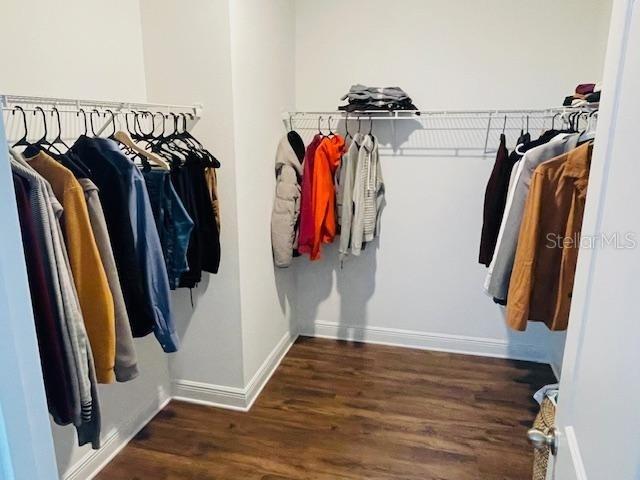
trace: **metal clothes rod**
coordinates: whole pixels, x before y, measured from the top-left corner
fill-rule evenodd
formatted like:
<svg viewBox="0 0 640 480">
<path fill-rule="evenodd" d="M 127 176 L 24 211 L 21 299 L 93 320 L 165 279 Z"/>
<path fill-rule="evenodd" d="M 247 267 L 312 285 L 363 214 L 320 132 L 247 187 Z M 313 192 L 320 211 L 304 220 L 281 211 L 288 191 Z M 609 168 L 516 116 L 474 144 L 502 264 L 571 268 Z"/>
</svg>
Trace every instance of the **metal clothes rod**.
<svg viewBox="0 0 640 480">
<path fill-rule="evenodd" d="M 136 110 L 163 109 L 167 111 L 176 110 L 190 111 L 195 116 L 200 116 L 202 108 L 201 104 L 189 105 L 153 103 L 146 103 L 122 101 L 109 101 L 97 100 L 73 99 L 54 97 L 23 96 L 11 95 L 0 95 L 0 103 L 4 109 L 9 108 L 13 105 L 47 105 L 53 107 L 65 106 L 79 108 L 86 107 L 118 109 L 127 109 Z"/>
<path fill-rule="evenodd" d="M 282 120 L 308 118 L 314 118 L 320 116 L 330 116 L 344 119 L 348 118 L 356 120 L 360 119 L 375 120 L 418 120 L 429 117 L 447 118 L 448 117 L 456 119 L 463 118 L 483 119 L 496 118 L 507 116 L 548 116 L 565 113 L 574 113 L 579 111 L 590 112 L 597 109 L 597 105 L 586 105 L 581 107 L 554 107 L 542 109 L 507 109 L 485 110 L 400 110 L 388 111 L 373 110 L 346 112 L 341 110 L 327 111 L 286 111 L 282 113 Z"/>
<path fill-rule="evenodd" d="M 529 120 L 546 122 L 557 118 L 566 119 L 567 115 L 576 113 L 587 114 L 598 110 L 599 104 L 588 104 L 577 107 L 564 106 L 539 109 L 449 110 L 398 110 L 388 111 L 372 110 L 348 112 L 342 110 L 324 111 L 282 111 L 282 120 L 285 128 L 295 129 L 294 123 L 314 120 L 318 120 L 318 129 L 322 120 L 328 120 L 330 130 L 332 120 L 341 121 L 388 121 L 393 120 L 390 124 L 394 143 L 396 138 L 395 120 L 409 120 L 424 124 L 421 130 L 438 131 L 458 130 L 463 131 L 485 131 L 482 151 L 486 154 L 491 153 L 488 149 L 491 131 L 500 131 L 515 130 L 514 126 L 507 126 L 507 120 L 513 121 L 519 119 L 522 123 L 522 128 L 529 127 Z M 457 124 L 457 120 L 466 120 L 486 122 L 486 126 L 481 127 L 477 125 L 462 127 Z M 449 120 L 449 125 L 433 124 L 438 120 Z M 296 128 L 303 130 L 310 130 L 314 129 L 305 125 Z"/>
<path fill-rule="evenodd" d="M 53 97 L 8 95 L 0 95 L 0 103 L 3 111 L 13 111 L 16 106 L 31 105 L 40 107 L 46 112 L 53 112 L 55 107 L 61 113 L 78 112 L 82 109 L 86 110 L 93 109 L 102 109 L 102 113 L 109 113 L 105 110 L 110 110 L 115 114 L 136 111 L 149 111 L 153 113 L 184 113 L 192 116 L 192 126 L 201 118 L 202 108 L 201 104 L 189 105 L 132 102 L 122 101 L 112 101 L 77 99 Z M 114 117 L 110 117 L 96 132 L 98 136 L 110 126 Z M 22 108 L 28 112 L 35 112 L 36 108 Z"/>
</svg>

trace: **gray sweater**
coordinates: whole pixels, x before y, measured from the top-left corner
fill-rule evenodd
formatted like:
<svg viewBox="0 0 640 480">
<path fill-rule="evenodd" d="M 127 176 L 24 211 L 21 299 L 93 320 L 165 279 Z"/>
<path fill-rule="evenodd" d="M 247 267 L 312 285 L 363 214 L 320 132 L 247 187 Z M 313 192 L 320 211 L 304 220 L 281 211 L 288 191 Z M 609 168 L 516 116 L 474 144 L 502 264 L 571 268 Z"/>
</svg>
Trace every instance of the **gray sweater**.
<svg viewBox="0 0 640 480">
<path fill-rule="evenodd" d="M 78 179 L 83 189 L 89 215 L 91 226 L 110 289 L 113 296 L 115 311 L 116 348 L 115 369 L 115 375 L 118 382 L 125 382 L 138 377 L 137 355 L 134 346 L 133 337 L 113 253 L 105 218 L 98 194 L 98 187 L 90 179 Z"/>
<path fill-rule="evenodd" d="M 339 248 L 340 258 L 343 259 L 348 255 L 351 242 L 351 234 L 354 206 L 353 196 L 356 176 L 356 172 L 360 143 L 363 139 L 363 135 L 357 132 L 353 138 L 346 153 L 343 157 L 340 172 L 338 190 L 336 198 L 337 202 L 338 216 L 338 220 L 341 227 Z"/>
<path fill-rule="evenodd" d="M 376 137 L 367 134 L 359 148 L 358 159 L 355 174 L 355 180 L 353 194 L 354 213 L 352 222 L 351 237 L 351 250 L 354 255 L 359 255 L 365 242 L 371 242 L 379 233 L 379 229 L 381 214 L 385 204 L 384 193 L 384 183 L 378 153 L 378 142 Z"/>
</svg>

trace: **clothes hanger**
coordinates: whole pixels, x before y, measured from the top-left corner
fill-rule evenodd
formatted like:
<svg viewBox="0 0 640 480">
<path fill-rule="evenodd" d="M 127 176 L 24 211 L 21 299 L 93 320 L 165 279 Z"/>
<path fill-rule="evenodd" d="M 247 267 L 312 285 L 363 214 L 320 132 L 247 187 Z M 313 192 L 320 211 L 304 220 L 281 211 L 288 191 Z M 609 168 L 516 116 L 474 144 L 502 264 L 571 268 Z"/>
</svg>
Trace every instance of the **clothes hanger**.
<svg viewBox="0 0 640 480">
<path fill-rule="evenodd" d="M 78 178 L 87 178 L 91 177 L 91 171 L 81 160 L 78 156 L 73 154 L 70 147 L 65 143 L 61 136 L 61 122 L 60 113 L 56 106 L 52 106 L 51 116 L 56 116 L 57 122 L 58 133 L 54 140 L 50 142 L 52 146 L 58 144 L 63 145 L 67 149 L 65 153 L 61 153 L 58 149 L 56 149 L 59 153 L 58 155 L 53 154 L 49 148 L 48 152 L 55 159 L 71 171 Z"/>
<path fill-rule="evenodd" d="M 134 127 L 134 132 L 131 131 L 128 120 L 127 113 L 125 113 L 125 122 L 128 133 L 123 131 L 118 131 L 113 134 L 113 138 L 129 149 L 137 157 L 141 159 L 144 167 L 150 169 L 149 162 L 165 170 L 170 170 L 169 165 L 161 158 L 157 155 L 142 148 L 135 143 L 132 138 L 141 137 L 143 135 L 138 135 L 135 129 L 137 123 L 137 112 L 132 112 L 134 115 L 134 119 L 133 123 Z"/>
<path fill-rule="evenodd" d="M 187 126 L 186 117 L 189 116 L 192 121 L 196 119 L 192 113 L 187 113 L 186 115 L 182 113 L 183 119 L 183 130 L 182 135 L 187 138 L 191 141 L 196 144 L 196 151 L 205 157 L 204 160 L 208 163 L 207 167 L 208 166 L 215 168 L 219 168 L 221 165 L 217 158 L 212 154 L 188 131 Z"/>
<path fill-rule="evenodd" d="M 42 138 L 36 141 L 33 145 L 39 147 L 46 147 L 47 149 L 54 148 L 60 154 L 56 147 L 54 147 L 52 143 L 47 140 L 48 130 L 46 118 L 46 114 L 43 108 L 37 105 L 34 109 L 34 115 L 37 115 L 37 111 L 41 113 L 43 122 L 43 128 L 44 132 Z"/>
<path fill-rule="evenodd" d="M 16 143 L 12 145 L 12 149 L 19 146 L 29 146 L 30 144 L 27 139 L 28 135 L 28 129 L 26 117 L 26 113 L 23 108 L 19 106 L 15 106 L 13 112 L 12 110 L 12 115 L 15 115 L 16 111 L 20 111 L 22 113 L 24 133 L 23 137 L 19 139 Z"/>
<path fill-rule="evenodd" d="M 55 114 L 57 122 L 58 133 L 57 135 L 51 143 L 54 144 L 59 144 L 63 146 L 68 150 L 66 151 L 70 150 L 70 148 L 64 141 L 61 136 L 61 119 L 59 110 L 54 106 L 52 109 L 51 115 L 53 118 L 54 114 Z"/>
<path fill-rule="evenodd" d="M 348 129 L 349 116 L 349 112 L 347 110 L 346 114 L 345 123 L 345 141 L 349 139 L 350 137 L 353 141 L 354 138 L 351 134 Z"/>
<path fill-rule="evenodd" d="M 578 144 L 580 144 L 594 139 L 596 135 L 596 129 L 597 123 L 594 125 L 592 121 L 594 115 L 597 120 L 597 111 L 596 111 L 585 114 L 587 115 L 587 125 L 584 131 L 581 132 L 578 138 Z"/>
<path fill-rule="evenodd" d="M 60 152 L 52 143 L 47 140 L 48 133 L 48 129 L 46 119 L 46 114 L 41 106 L 36 106 L 33 111 L 34 117 L 39 112 L 41 113 L 43 122 L 43 130 L 44 132 L 42 137 L 34 142 L 30 143 L 23 152 L 23 155 L 28 158 L 36 156 L 40 151 L 48 152 L 52 148 L 54 148 L 56 153 L 60 154 Z"/>
<path fill-rule="evenodd" d="M 321 121 L 323 117 L 320 114 L 318 117 L 318 134 L 322 136 L 323 138 L 325 137 L 323 133 L 322 134 L 321 125 Z"/>
<path fill-rule="evenodd" d="M 87 118 L 86 113 L 84 109 L 80 108 L 76 115 L 78 118 L 81 112 L 82 113 L 84 121 L 84 131 L 83 135 L 86 136 L 87 136 L 88 132 L 87 122 Z"/>
<path fill-rule="evenodd" d="M 89 116 L 91 131 L 94 137 L 97 137 L 94 127 L 93 120 L 93 115 L 95 112 L 98 116 L 98 119 L 101 115 L 101 112 L 97 109 L 95 108 L 90 111 Z"/>
<path fill-rule="evenodd" d="M 507 121 L 507 115 L 505 115 L 504 118 L 502 132 L 501 134 L 504 135 L 505 133 Z"/>
<path fill-rule="evenodd" d="M 332 116 L 329 116 L 328 119 L 328 128 L 329 132 L 328 137 L 332 137 L 336 135 L 334 133 L 332 130 L 331 126 Z"/>
</svg>

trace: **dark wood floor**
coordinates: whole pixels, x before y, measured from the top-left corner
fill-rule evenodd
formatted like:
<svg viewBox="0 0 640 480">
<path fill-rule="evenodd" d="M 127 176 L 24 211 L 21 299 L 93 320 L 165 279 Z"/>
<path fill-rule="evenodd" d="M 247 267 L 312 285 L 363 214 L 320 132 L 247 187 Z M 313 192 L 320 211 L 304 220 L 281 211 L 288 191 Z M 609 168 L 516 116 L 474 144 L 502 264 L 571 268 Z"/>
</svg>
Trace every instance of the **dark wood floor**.
<svg viewBox="0 0 640 480">
<path fill-rule="evenodd" d="M 522 480 L 531 478 L 532 452 L 524 435 L 535 417 L 536 405 L 531 396 L 536 389 L 555 380 L 547 365 L 318 339 L 301 338 L 292 348 L 249 413 L 242 413 L 176 402 L 169 404 L 99 475 L 98 480 L 282 480 L 302 479 L 345 480 L 364 479 L 371 480 Z"/>
</svg>

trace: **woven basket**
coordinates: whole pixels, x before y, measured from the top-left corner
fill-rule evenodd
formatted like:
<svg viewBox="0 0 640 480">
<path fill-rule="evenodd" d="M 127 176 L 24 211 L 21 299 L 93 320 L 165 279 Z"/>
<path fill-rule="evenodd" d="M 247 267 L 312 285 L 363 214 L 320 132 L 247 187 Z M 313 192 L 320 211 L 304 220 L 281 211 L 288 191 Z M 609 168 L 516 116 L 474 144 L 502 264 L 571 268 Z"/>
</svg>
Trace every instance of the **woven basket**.
<svg viewBox="0 0 640 480">
<path fill-rule="evenodd" d="M 533 427 L 538 429 L 546 434 L 555 425 L 555 407 L 549 398 L 545 397 L 541 405 L 540 410 L 534 422 Z M 549 454 L 549 448 L 545 448 L 543 449 L 534 449 L 533 480 L 545 480 L 546 478 Z"/>
</svg>

